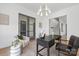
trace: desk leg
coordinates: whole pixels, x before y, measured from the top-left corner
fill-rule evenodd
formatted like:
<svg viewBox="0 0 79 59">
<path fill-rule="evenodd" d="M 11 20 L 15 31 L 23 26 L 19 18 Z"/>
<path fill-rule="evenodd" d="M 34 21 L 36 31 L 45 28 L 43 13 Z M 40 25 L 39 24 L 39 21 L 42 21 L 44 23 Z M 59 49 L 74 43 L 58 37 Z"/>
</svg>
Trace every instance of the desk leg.
<svg viewBox="0 0 79 59">
<path fill-rule="evenodd" d="M 47 51 L 47 56 L 50 56 L 50 48 L 48 46 Z"/>
<path fill-rule="evenodd" d="M 36 48 L 36 56 L 38 56 L 38 43 L 37 41 Z"/>
</svg>

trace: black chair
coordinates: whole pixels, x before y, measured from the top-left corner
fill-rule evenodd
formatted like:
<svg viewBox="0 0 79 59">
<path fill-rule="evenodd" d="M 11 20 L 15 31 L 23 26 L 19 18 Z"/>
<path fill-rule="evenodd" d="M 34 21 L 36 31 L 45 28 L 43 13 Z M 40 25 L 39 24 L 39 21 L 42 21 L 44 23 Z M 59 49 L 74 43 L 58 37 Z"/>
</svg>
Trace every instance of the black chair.
<svg viewBox="0 0 79 59">
<path fill-rule="evenodd" d="M 72 56 L 76 56 L 77 54 L 77 53 L 79 46 L 79 37 L 72 35 L 70 38 L 68 45 L 60 43 L 57 43 L 56 46 L 56 50 L 58 50 L 58 54 L 59 56 L 61 52 L 62 53 L 65 55 Z"/>
</svg>

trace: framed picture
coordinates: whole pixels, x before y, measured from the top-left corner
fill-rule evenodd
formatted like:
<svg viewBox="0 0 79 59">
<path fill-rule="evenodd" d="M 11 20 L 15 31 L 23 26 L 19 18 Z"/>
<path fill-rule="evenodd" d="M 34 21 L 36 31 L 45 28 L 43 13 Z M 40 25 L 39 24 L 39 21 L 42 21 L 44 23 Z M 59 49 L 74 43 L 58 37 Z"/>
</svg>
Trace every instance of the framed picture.
<svg viewBox="0 0 79 59">
<path fill-rule="evenodd" d="M 0 25 L 9 25 L 9 16 L 4 14 L 0 14 Z"/>
</svg>

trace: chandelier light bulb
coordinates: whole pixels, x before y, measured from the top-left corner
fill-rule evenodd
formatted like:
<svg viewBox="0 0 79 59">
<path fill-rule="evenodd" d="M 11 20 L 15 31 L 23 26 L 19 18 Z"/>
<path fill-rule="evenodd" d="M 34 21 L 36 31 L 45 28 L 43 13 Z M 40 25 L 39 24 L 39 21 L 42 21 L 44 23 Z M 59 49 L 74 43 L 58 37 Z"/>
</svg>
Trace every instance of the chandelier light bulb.
<svg viewBox="0 0 79 59">
<path fill-rule="evenodd" d="M 42 12 L 41 14 L 40 12 L 40 16 L 43 16 Z"/>
<path fill-rule="evenodd" d="M 42 11 L 42 8 L 41 5 L 39 11 Z"/>
<path fill-rule="evenodd" d="M 47 4 L 45 7 L 45 10 L 48 10 Z"/>
<path fill-rule="evenodd" d="M 46 16 L 48 16 L 48 13 L 46 11 Z"/>
</svg>

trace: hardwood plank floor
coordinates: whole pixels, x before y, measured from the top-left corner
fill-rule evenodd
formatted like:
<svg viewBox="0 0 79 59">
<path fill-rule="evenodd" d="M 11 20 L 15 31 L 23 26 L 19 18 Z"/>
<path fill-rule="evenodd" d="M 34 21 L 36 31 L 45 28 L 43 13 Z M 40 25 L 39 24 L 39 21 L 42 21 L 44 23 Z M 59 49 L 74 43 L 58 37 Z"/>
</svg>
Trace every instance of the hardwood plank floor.
<svg viewBox="0 0 79 59">
<path fill-rule="evenodd" d="M 0 49 L 0 56 L 9 56 L 10 52 L 9 54 L 10 48 L 8 47 L 6 48 L 4 48 Z"/>
</svg>

